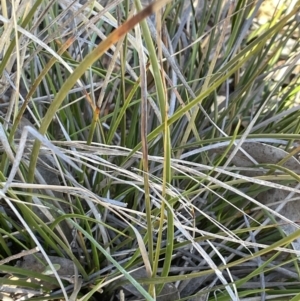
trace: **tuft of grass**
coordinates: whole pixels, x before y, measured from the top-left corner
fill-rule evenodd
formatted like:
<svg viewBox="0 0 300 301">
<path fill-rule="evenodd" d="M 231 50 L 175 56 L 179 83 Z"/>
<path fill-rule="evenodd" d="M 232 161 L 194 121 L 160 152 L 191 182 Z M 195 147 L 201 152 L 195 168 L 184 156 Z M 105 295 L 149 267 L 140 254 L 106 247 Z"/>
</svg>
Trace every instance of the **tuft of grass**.
<svg viewBox="0 0 300 301">
<path fill-rule="evenodd" d="M 0 167 L 0 261 L 2 273 L 0 295 L 19 300 L 24 297 L 34 300 L 89 300 L 108 299 L 133 300 L 139 298 L 146 300 L 245 300 L 249 298 L 264 300 L 298 300 L 300 293 L 298 259 L 300 248 L 300 231 L 297 224 L 300 163 L 296 157 L 299 150 L 299 17 L 300 1 L 274 5 L 272 1 L 236 1 L 139 1 L 75 1 L 20 3 L 1 0 L 0 29 L 0 138 L 1 142 Z"/>
</svg>

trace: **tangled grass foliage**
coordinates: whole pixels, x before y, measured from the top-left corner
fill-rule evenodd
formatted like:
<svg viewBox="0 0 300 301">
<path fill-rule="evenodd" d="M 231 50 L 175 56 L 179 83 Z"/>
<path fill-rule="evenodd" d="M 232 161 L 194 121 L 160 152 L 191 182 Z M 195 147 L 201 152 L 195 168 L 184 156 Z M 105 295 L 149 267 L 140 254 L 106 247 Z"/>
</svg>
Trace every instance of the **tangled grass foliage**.
<svg viewBox="0 0 300 301">
<path fill-rule="evenodd" d="M 0 136 L 1 144 L 0 165 L 1 188 L 0 215 L 0 297 L 15 300 L 222 300 L 300 300 L 298 257 L 300 253 L 300 232 L 297 222 L 300 211 L 298 204 L 300 163 L 297 159 L 299 148 L 299 64 L 300 60 L 299 33 L 299 1 L 210 1 L 121 1 L 53 1 L 31 0 L 13 1 L 1 0 L 0 19 Z"/>
</svg>

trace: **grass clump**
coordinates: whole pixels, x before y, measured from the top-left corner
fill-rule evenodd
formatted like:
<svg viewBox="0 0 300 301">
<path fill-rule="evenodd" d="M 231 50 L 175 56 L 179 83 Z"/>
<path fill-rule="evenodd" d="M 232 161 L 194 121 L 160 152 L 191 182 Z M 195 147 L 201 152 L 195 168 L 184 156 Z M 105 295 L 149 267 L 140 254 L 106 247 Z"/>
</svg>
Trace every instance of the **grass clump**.
<svg viewBox="0 0 300 301">
<path fill-rule="evenodd" d="M 236 1 L 158 1 L 154 3 L 136 1 L 34 2 L 11 3 L 2 0 L 0 22 L 1 173 L 0 231 L 1 295 L 18 300 L 22 298 L 34 300 L 199 300 L 203 298 L 210 300 L 299 300 L 299 281 L 298 257 L 300 250 L 300 232 L 297 225 L 300 163 L 297 158 L 299 135 L 299 1 L 281 2 L 277 5 L 270 1 Z"/>
</svg>

